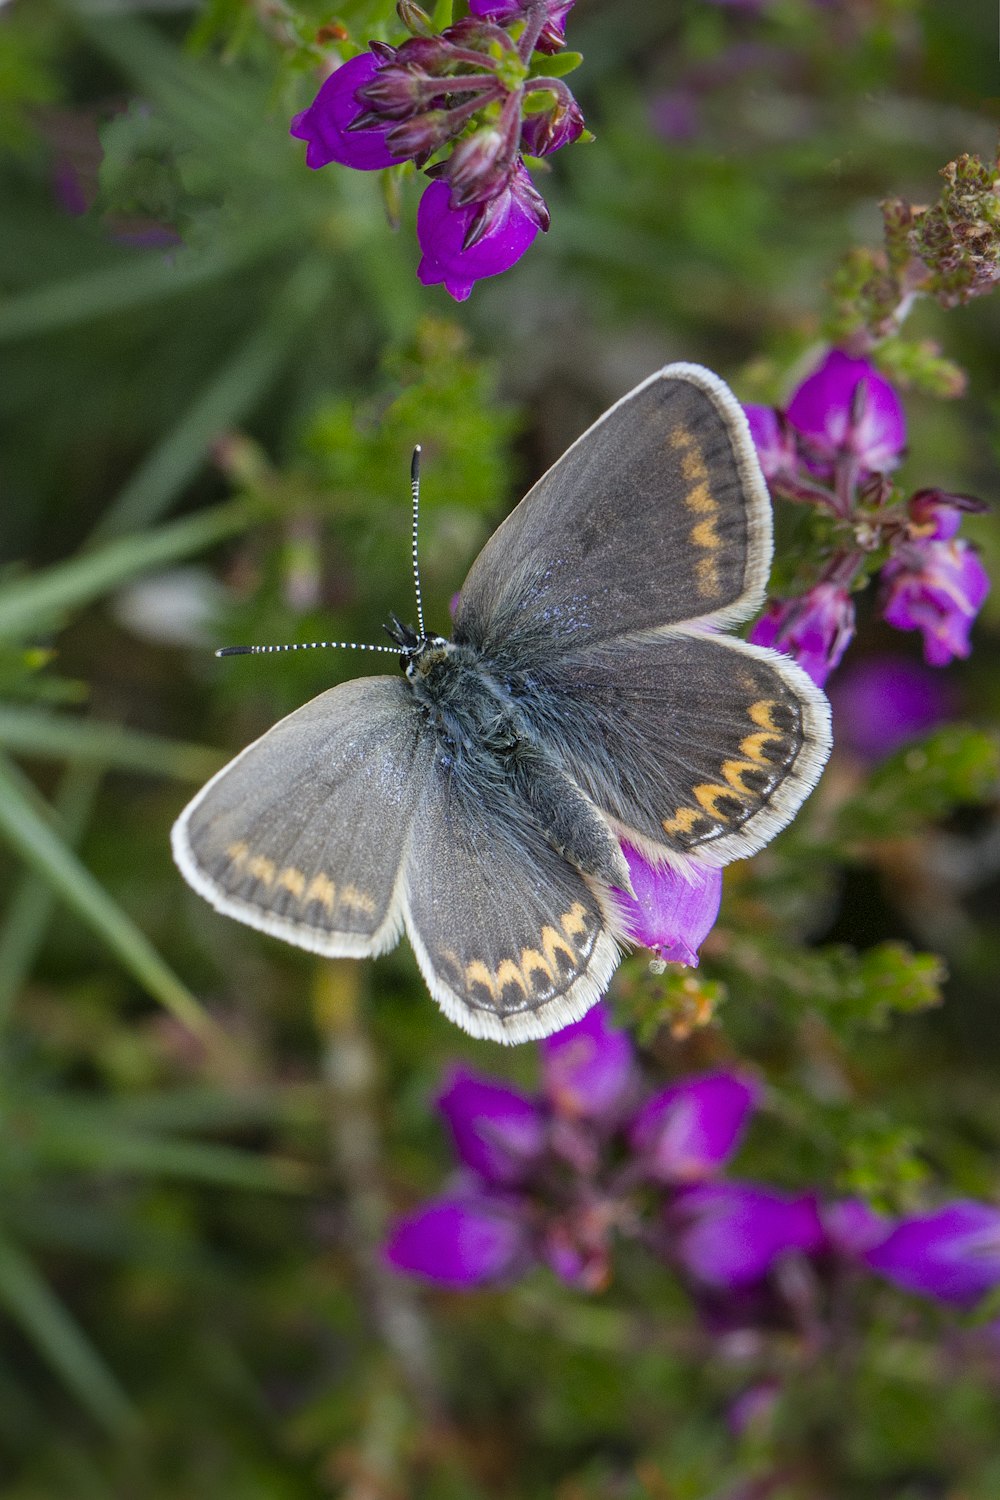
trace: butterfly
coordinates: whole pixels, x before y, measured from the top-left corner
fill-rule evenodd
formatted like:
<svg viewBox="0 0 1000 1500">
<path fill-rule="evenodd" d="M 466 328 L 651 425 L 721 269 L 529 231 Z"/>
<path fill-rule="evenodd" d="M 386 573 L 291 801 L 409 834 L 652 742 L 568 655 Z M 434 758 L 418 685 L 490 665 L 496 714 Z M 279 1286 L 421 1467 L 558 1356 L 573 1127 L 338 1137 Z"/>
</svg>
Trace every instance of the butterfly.
<svg viewBox="0 0 1000 1500">
<path fill-rule="evenodd" d="M 390 631 L 403 673 L 361 678 L 333 687 L 284 718 L 213 777 L 184 810 L 172 831 L 173 854 L 185 878 L 216 910 L 323 956 L 365 957 L 387 952 L 405 929 L 430 992 L 449 1017 L 475 1036 L 510 1042 L 544 1037 L 583 1015 L 606 989 L 628 934 L 617 892 L 631 890 L 622 839 L 653 863 L 684 873 L 751 855 L 787 824 L 817 780 L 830 748 L 829 707 L 823 694 L 791 659 L 723 632 L 760 610 L 772 556 L 771 503 L 743 411 L 722 380 L 696 364 L 671 364 L 650 376 L 596 421 L 541 478 L 485 544 L 462 586 L 450 640 L 423 629 L 395 620 Z"/>
</svg>

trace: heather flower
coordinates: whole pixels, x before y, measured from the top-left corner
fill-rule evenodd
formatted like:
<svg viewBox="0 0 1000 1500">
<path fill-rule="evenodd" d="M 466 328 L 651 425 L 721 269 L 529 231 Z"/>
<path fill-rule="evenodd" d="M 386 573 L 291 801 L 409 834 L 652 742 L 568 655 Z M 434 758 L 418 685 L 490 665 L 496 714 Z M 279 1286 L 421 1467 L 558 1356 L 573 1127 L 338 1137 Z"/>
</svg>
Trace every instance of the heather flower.
<svg viewBox="0 0 1000 1500">
<path fill-rule="evenodd" d="M 422 255 L 417 276 L 424 285 L 442 284 L 457 301 L 467 300 L 476 281 L 504 272 L 517 262 L 532 244 L 540 228 L 537 213 L 523 189 L 531 185 L 522 166 L 511 185 L 488 205 L 489 214 L 485 229 L 474 237 L 484 218 L 477 204 L 457 209 L 451 206 L 449 186 L 441 180 L 430 183 L 422 196 L 417 215 L 417 233 Z"/>
<path fill-rule="evenodd" d="M 834 713 L 834 740 L 864 761 L 877 762 L 907 742 L 925 734 L 952 715 L 954 708 L 954 695 L 949 683 L 924 665 L 904 657 L 885 654 L 848 665 L 838 677 L 830 692 Z"/>
<path fill-rule="evenodd" d="M 460 1068 L 454 1071 L 447 1087 L 438 1098 L 438 1105 L 450 1125 L 456 1150 L 461 1160 L 486 1182 L 498 1185 L 516 1182 L 524 1176 L 544 1145 L 544 1119 L 540 1105 L 514 1090 Z"/>
<path fill-rule="evenodd" d="M 385 1254 L 395 1269 L 453 1286 L 481 1285 L 521 1274 L 532 1262 L 545 1264 L 567 1283 L 592 1292 L 609 1280 L 614 1236 L 639 1232 L 643 1196 L 651 1185 L 667 1192 L 671 1184 L 703 1179 L 720 1170 L 734 1151 L 757 1095 L 752 1082 L 723 1072 L 681 1082 L 643 1102 L 638 1072 L 628 1036 L 613 1026 L 603 1005 L 596 1005 L 584 1018 L 541 1044 L 542 1091 L 531 1097 L 500 1083 L 456 1068 L 439 1100 L 462 1164 L 459 1191 L 436 1199 L 403 1218 L 394 1228 Z"/>
<path fill-rule="evenodd" d="M 759 645 L 773 647 L 794 658 L 818 686 L 822 686 L 841 660 L 854 634 L 855 615 L 853 602 L 845 589 L 827 581 L 819 584 L 797 599 L 771 601 L 750 632 L 748 640 Z"/>
<path fill-rule="evenodd" d="M 421 1209 L 397 1221 L 384 1251 L 386 1260 L 394 1268 L 453 1288 L 466 1288 L 500 1280 L 527 1266 L 530 1256 L 527 1228 L 520 1217 L 507 1209 L 501 1201 L 471 1196 L 464 1198 L 444 1198 L 427 1203 Z"/>
<path fill-rule="evenodd" d="M 794 474 L 799 462 L 798 452 L 794 434 L 782 414 L 770 407 L 748 402 L 743 408 L 757 452 L 763 474 L 769 481 Z"/>
<path fill-rule="evenodd" d="M 562 48 L 564 21 L 572 0 L 499 0 L 472 6 L 472 13 L 438 33 L 430 33 L 428 18 L 415 6 L 404 6 L 400 13 L 418 33 L 398 47 L 372 41 L 369 51 L 342 65 L 324 84 L 312 106 L 292 120 L 292 134 L 308 141 L 307 165 L 315 168 L 335 162 L 369 171 L 412 161 L 432 178 L 418 209 L 418 235 L 422 256 L 417 276 L 427 285 L 442 283 L 456 300 L 467 299 L 475 282 L 510 269 L 549 223 L 548 209 L 524 167 L 523 155 L 547 156 L 584 135 L 583 115 L 563 79 L 540 74 L 536 58 Z"/>
<path fill-rule="evenodd" d="M 928 1214 L 904 1219 L 895 1225 L 882 1240 L 864 1253 L 865 1264 L 907 1290 L 915 1291 L 947 1303 L 969 1306 L 1000 1284 L 1000 1209 L 970 1201 L 958 1201 Z"/>
<path fill-rule="evenodd" d="M 527 19 L 529 12 L 537 8 L 542 12 L 539 18 L 540 28 L 533 47 L 542 52 L 553 53 L 560 51 L 565 43 L 565 22 L 575 0 L 544 0 L 544 5 L 538 6 L 537 0 L 469 0 L 469 10 L 475 16 L 503 24 Z"/>
<path fill-rule="evenodd" d="M 680 873 L 666 865 L 655 867 L 626 842 L 622 847 L 629 868 L 634 895 L 618 891 L 616 897 L 627 935 L 634 941 L 652 950 L 659 960 L 677 962 L 693 967 L 698 965 L 698 948 L 716 921 L 721 901 L 722 875 L 719 869 L 695 868 Z"/>
<path fill-rule="evenodd" d="M 392 122 L 388 117 L 384 123 L 360 129 L 352 128 L 365 112 L 365 107 L 358 97 L 358 91 L 376 77 L 381 64 L 372 53 L 364 53 L 344 63 L 325 81 L 312 105 L 294 117 L 290 129 L 292 135 L 307 142 L 306 165 L 314 170 L 335 162 L 361 170 L 378 170 L 405 160 L 405 154 L 393 154 L 385 141 Z"/>
<path fill-rule="evenodd" d="M 826 1245 L 818 1201 L 812 1194 L 789 1195 L 744 1182 L 702 1183 L 682 1191 L 668 1212 L 668 1221 L 673 1231 L 672 1248 L 683 1268 L 698 1282 L 713 1288 L 734 1291 L 751 1285 L 765 1277 L 780 1260 L 792 1255 L 814 1255 Z"/>
<path fill-rule="evenodd" d="M 655 1180 L 668 1183 L 696 1182 L 712 1175 L 736 1152 L 747 1122 L 760 1094 L 754 1081 L 735 1073 L 719 1072 L 681 1082 L 654 1095 L 643 1106 L 630 1127 L 629 1142 L 633 1151 L 644 1159 L 648 1173 Z"/>
<path fill-rule="evenodd" d="M 906 439 L 905 415 L 892 385 L 864 359 L 854 359 L 836 349 L 830 351 L 817 370 L 798 386 L 787 407 L 787 420 L 807 442 L 809 453 L 820 468 L 829 468 L 840 456 L 853 457 L 860 471 L 871 473 L 887 471 L 898 464 Z"/>
<path fill-rule="evenodd" d="M 881 571 L 881 613 L 886 622 L 900 630 L 921 630 L 926 661 L 937 668 L 970 654 L 970 628 L 989 591 L 989 579 L 977 554 L 966 541 L 955 539 L 905 542 Z"/>
</svg>

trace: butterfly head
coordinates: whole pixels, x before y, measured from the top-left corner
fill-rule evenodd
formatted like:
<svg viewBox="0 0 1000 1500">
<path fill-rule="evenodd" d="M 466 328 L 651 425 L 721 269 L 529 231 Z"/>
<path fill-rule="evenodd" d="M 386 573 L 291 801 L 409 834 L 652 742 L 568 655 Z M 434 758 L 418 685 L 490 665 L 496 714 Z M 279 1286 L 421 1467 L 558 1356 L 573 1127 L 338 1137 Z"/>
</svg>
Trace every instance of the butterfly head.
<svg viewBox="0 0 1000 1500">
<path fill-rule="evenodd" d="M 393 612 L 390 616 L 391 622 L 384 627 L 389 637 L 399 648 L 399 662 L 409 679 L 425 670 L 430 659 L 439 659 L 449 643 L 441 636 L 434 634 L 419 633 L 410 626 L 403 623 Z"/>
</svg>

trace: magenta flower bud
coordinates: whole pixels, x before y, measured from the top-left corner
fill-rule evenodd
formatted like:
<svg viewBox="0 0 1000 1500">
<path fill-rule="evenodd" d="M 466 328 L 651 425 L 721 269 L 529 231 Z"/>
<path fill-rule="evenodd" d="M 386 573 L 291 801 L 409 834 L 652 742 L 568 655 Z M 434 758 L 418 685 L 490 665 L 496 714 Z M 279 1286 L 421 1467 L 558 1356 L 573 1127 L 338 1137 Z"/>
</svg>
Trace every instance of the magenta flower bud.
<svg viewBox="0 0 1000 1500">
<path fill-rule="evenodd" d="M 781 414 L 770 407 L 748 402 L 743 407 L 757 451 L 757 456 L 766 479 L 773 480 L 794 475 L 798 465 L 798 454 L 793 432 Z"/>
<path fill-rule="evenodd" d="M 586 125 L 579 106 L 570 91 L 557 80 L 532 79 L 532 90 L 542 87 L 554 95 L 553 103 L 546 109 L 525 113 L 521 123 L 520 136 L 521 147 L 526 154 L 536 157 L 547 155 L 578 139 Z"/>
<path fill-rule="evenodd" d="M 466 1288 L 499 1281 L 523 1269 L 529 1258 L 530 1245 L 529 1232 L 513 1208 L 493 1199 L 471 1197 L 433 1200 L 396 1223 L 383 1253 L 393 1268 L 445 1286 Z"/>
<path fill-rule="evenodd" d="M 850 664 L 839 675 L 829 691 L 834 713 L 834 740 L 864 761 L 877 762 L 907 742 L 920 736 L 951 717 L 956 706 L 951 685 L 937 673 L 919 663 L 900 656 L 882 655 Z"/>
<path fill-rule="evenodd" d="M 907 507 L 910 518 L 909 537 L 915 540 L 949 540 L 955 536 L 960 526 L 963 513 L 980 513 L 987 509 L 984 503 L 972 496 L 948 493 L 937 489 L 923 489 L 913 494 Z"/>
<path fill-rule="evenodd" d="M 457 121 L 450 110 L 430 110 L 412 118 L 396 122 L 385 136 L 387 146 L 402 159 L 426 157 L 446 143 L 461 126 L 461 121 Z"/>
<path fill-rule="evenodd" d="M 546 1096 L 557 1111 L 570 1118 L 614 1121 L 633 1082 L 633 1053 L 628 1036 L 611 1025 L 606 1008 L 598 1003 L 581 1020 L 546 1038 L 542 1044 L 542 1070 Z"/>
<path fill-rule="evenodd" d="M 633 1151 L 645 1158 L 649 1175 L 656 1181 L 667 1183 L 696 1182 L 715 1173 L 735 1153 L 760 1092 L 753 1080 L 735 1073 L 720 1072 L 686 1080 L 653 1096 L 645 1103 L 630 1128 L 629 1141 Z"/>
<path fill-rule="evenodd" d="M 393 154 L 386 142 L 388 123 L 354 130 L 355 122 L 367 111 L 358 96 L 359 89 L 369 84 L 379 71 L 380 63 L 370 51 L 347 61 L 325 81 L 311 106 L 294 117 L 289 130 L 292 135 L 307 142 L 306 165 L 313 170 L 334 162 L 362 170 L 379 170 L 404 160 L 405 156 Z"/>
<path fill-rule="evenodd" d="M 476 281 L 499 274 L 514 265 L 532 244 L 538 232 L 538 223 L 530 208 L 525 207 L 526 195 L 519 188 L 519 178 L 528 174 L 519 166 L 513 184 L 491 201 L 489 227 L 471 244 L 466 246 L 466 239 L 479 211 L 476 205 L 455 209 L 451 206 L 449 185 L 443 180 L 432 181 L 423 193 L 418 210 L 417 233 L 422 255 L 417 276 L 424 285 L 443 283 L 451 296 L 460 302 L 467 299 Z"/>
<path fill-rule="evenodd" d="M 634 896 L 617 890 L 616 899 L 629 938 L 654 952 L 662 960 L 694 966 L 698 964 L 698 949 L 717 919 L 721 900 L 722 870 L 693 866 L 681 873 L 667 865 L 654 866 L 626 842 L 621 845 L 629 868 Z"/>
<path fill-rule="evenodd" d="M 878 1244 L 864 1252 L 863 1260 L 872 1269 L 905 1288 L 947 1303 L 969 1306 L 1000 1285 L 1000 1209 L 972 1201 L 958 1201 L 929 1214 L 901 1220 Z"/>
<path fill-rule="evenodd" d="M 370 111 L 385 121 L 402 120 L 427 107 L 444 92 L 441 82 L 423 75 L 415 69 L 391 63 L 378 69 L 370 82 L 356 91 L 357 98 L 369 107 Z"/>
<path fill-rule="evenodd" d="M 548 53 L 558 52 L 564 47 L 566 18 L 575 0 L 545 0 L 545 18 L 535 44 L 537 50 Z M 532 0 L 469 0 L 469 8 L 473 15 L 504 25 L 525 17 L 532 4 Z"/>
<path fill-rule="evenodd" d="M 855 626 L 854 605 L 847 591 L 831 583 L 822 583 L 796 599 L 771 601 L 751 630 L 748 638 L 752 643 L 780 650 L 798 662 L 818 686 L 823 686 L 827 678 L 840 662 L 854 634 Z"/>
<path fill-rule="evenodd" d="M 489 1185 L 511 1185 L 521 1180 L 542 1151 L 545 1141 L 545 1125 L 540 1106 L 518 1092 L 457 1067 L 438 1100 L 439 1107 L 448 1121 L 459 1158 Z"/>
<path fill-rule="evenodd" d="M 896 466 L 906 441 L 905 416 L 893 386 L 864 359 L 853 359 L 835 348 L 793 394 L 787 409 L 788 420 L 808 442 L 821 466 L 831 465 L 841 455 L 853 456 L 862 472 L 883 472 Z"/>
<path fill-rule="evenodd" d="M 445 175 L 450 187 L 452 208 L 457 209 L 491 200 L 508 188 L 518 165 L 517 153 L 520 115 L 520 101 L 517 94 L 508 97 L 497 123 L 476 131 L 456 144 L 446 166 Z"/>
<path fill-rule="evenodd" d="M 670 1214 L 670 1222 L 677 1220 L 680 1226 L 674 1242 L 677 1255 L 688 1273 L 707 1286 L 731 1290 L 747 1287 L 762 1279 L 782 1258 L 794 1254 L 814 1255 L 824 1248 L 825 1236 L 816 1199 L 812 1194 L 791 1196 L 744 1182 L 704 1183 L 681 1191 Z"/>
<path fill-rule="evenodd" d="M 918 630 L 922 632 L 925 660 L 936 668 L 970 655 L 970 628 L 989 591 L 989 578 L 976 552 L 961 539 L 907 543 L 881 570 L 881 613 L 886 622 L 899 630 Z"/>
</svg>

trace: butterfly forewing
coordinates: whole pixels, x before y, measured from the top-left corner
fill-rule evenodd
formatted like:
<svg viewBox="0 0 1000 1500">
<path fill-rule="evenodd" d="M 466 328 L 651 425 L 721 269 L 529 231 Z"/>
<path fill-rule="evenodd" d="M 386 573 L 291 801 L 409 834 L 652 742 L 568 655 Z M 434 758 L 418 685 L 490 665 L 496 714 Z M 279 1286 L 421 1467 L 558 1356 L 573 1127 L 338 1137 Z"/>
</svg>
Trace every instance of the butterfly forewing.
<svg viewBox="0 0 1000 1500">
<path fill-rule="evenodd" d="M 461 771 L 438 767 L 414 822 L 407 865 L 405 909 L 407 931 L 432 994 L 452 1019 L 474 1035 L 510 1042 L 543 1037 L 583 1015 L 604 989 L 618 960 L 618 949 L 607 928 L 613 920 L 610 901 L 549 846 L 540 829 L 518 804 Z"/>
<path fill-rule="evenodd" d="M 423 779 L 431 773 L 432 757 L 424 723 L 402 678 L 358 679 L 333 688 L 285 718 L 220 772 L 190 804 L 174 827 L 173 844 L 176 860 L 190 883 L 220 911 L 307 949 L 330 955 L 359 956 L 384 951 L 398 939 L 402 924 L 402 862 Z"/>
<path fill-rule="evenodd" d="M 498 664 L 550 661 L 561 652 L 624 634 L 707 617 L 719 623 L 745 619 L 762 603 L 771 556 L 771 506 L 743 412 L 724 384 L 699 366 L 668 366 L 625 397 L 588 430 L 539 481 L 483 548 L 463 586 L 456 622 L 456 640 L 470 642 Z"/>
</svg>

